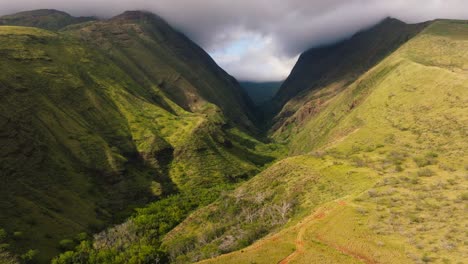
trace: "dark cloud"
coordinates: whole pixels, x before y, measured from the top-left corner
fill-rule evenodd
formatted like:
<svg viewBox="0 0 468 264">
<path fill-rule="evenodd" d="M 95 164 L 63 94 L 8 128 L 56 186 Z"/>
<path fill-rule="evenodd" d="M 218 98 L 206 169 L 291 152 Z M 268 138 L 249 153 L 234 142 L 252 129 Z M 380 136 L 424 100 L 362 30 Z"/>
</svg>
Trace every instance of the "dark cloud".
<svg viewBox="0 0 468 264">
<path fill-rule="evenodd" d="M 409 22 L 418 22 L 439 18 L 451 18 L 468 19 L 468 0 L 296 0 L 129 0 L 67 0 L 0 0 L 0 15 L 23 10 L 43 8 L 52 8 L 62 10 L 75 15 L 94 15 L 102 17 L 109 17 L 127 10 L 146 10 L 159 14 L 213 54 L 215 58 L 230 72 L 239 78 L 262 79 L 277 79 L 285 77 L 298 54 L 310 47 L 328 43 L 347 37 L 359 30 L 371 26 L 388 15 Z M 251 37 L 255 42 L 236 58 L 227 51 L 223 54 L 223 50 L 239 41 Z M 265 63 L 273 63 L 269 68 Z M 271 75 L 267 72 L 271 67 Z"/>
</svg>

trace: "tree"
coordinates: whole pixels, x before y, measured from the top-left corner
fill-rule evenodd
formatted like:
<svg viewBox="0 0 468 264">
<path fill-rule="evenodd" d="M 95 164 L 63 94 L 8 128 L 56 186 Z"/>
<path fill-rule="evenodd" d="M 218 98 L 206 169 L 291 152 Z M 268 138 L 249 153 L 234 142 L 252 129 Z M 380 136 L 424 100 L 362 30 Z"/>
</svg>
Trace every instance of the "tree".
<svg viewBox="0 0 468 264">
<path fill-rule="evenodd" d="M 7 237 L 7 232 L 3 229 L 0 228 L 0 243 L 5 241 Z"/>
<path fill-rule="evenodd" d="M 38 250 L 34 250 L 30 249 L 30 250 L 25 253 L 26 254 L 21 255 L 21 259 L 22 259 L 24 263 L 31 264 L 37 263 L 37 256 L 39 253 L 39 251 Z"/>
<path fill-rule="evenodd" d="M 292 208 L 292 203 L 290 202 L 284 201 L 279 205 L 278 205 L 275 207 L 277 211 L 280 215 L 283 221 L 286 221 L 287 219 L 287 215 Z"/>
</svg>

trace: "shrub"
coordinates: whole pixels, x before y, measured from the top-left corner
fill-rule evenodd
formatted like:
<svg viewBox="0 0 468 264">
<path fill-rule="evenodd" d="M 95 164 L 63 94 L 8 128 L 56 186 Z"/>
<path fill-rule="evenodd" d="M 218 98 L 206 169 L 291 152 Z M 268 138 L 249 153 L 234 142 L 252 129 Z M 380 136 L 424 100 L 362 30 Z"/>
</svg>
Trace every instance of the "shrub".
<svg viewBox="0 0 468 264">
<path fill-rule="evenodd" d="M 2 242 L 6 240 L 7 236 L 7 232 L 3 229 L 0 228 L 0 242 Z"/>
<path fill-rule="evenodd" d="M 73 250 L 73 249 L 75 246 L 75 244 L 73 240 L 69 239 L 64 239 L 59 242 L 59 248 L 64 251 Z"/>
<path fill-rule="evenodd" d="M 420 216 L 415 214 L 411 214 L 409 217 L 411 222 L 414 223 L 420 223 L 424 222 L 424 218 Z"/>
<path fill-rule="evenodd" d="M 19 231 L 17 231 L 13 233 L 13 237 L 16 239 L 21 239 L 23 236 L 23 232 Z"/>
<path fill-rule="evenodd" d="M 437 162 L 436 158 L 439 156 L 436 153 L 430 152 L 425 155 L 426 156 L 415 157 L 414 160 L 418 167 L 423 167 L 436 164 Z"/>
<path fill-rule="evenodd" d="M 79 242 L 84 241 L 88 239 L 88 234 L 84 232 L 82 233 L 78 233 L 80 234 L 76 235 L 75 240 Z"/>
<path fill-rule="evenodd" d="M 0 249 L 0 263 L 5 264 L 19 264 L 17 258 L 10 253 L 6 251 L 1 248 Z"/>
<path fill-rule="evenodd" d="M 430 177 L 434 175 L 435 174 L 431 169 L 427 168 L 424 168 L 422 169 L 417 172 L 418 176 L 423 177 Z"/>
<path fill-rule="evenodd" d="M 396 172 L 400 172 L 404 171 L 404 169 L 401 165 L 397 164 L 399 165 L 396 165 L 395 170 Z"/>
<path fill-rule="evenodd" d="M 378 196 L 378 192 L 374 189 L 370 189 L 369 191 L 368 189 L 368 193 L 369 197 L 373 198 L 371 197 L 376 197 Z"/>
<path fill-rule="evenodd" d="M 421 260 L 425 263 L 428 263 L 432 261 L 432 259 L 427 253 L 425 254 L 424 255 Z"/>
<path fill-rule="evenodd" d="M 391 163 L 398 166 L 398 165 L 402 165 L 405 160 L 408 154 L 395 151 L 391 151 L 387 156 L 387 160 Z"/>
<path fill-rule="evenodd" d="M 3 250 L 8 250 L 10 248 L 10 244 L 4 243 L 2 244 L 0 244 L 0 251 Z"/>
<path fill-rule="evenodd" d="M 466 193 L 461 194 L 460 198 L 462 199 L 460 200 L 467 201 L 468 201 L 468 192 L 464 192 Z"/>
<path fill-rule="evenodd" d="M 361 207 L 357 207 L 356 210 L 358 213 L 364 215 L 368 213 L 368 212 L 365 208 Z"/>
<path fill-rule="evenodd" d="M 366 161 L 359 157 L 353 157 L 353 159 L 352 159 L 355 166 L 359 167 L 363 167 L 366 166 Z"/>
<path fill-rule="evenodd" d="M 25 254 L 21 255 L 21 259 L 22 259 L 24 263 L 32 264 L 33 263 L 37 263 L 37 256 L 39 253 L 39 251 L 37 250 L 32 250 L 32 249 L 28 251 Z"/>
<path fill-rule="evenodd" d="M 414 177 L 415 178 L 411 178 L 410 181 L 411 184 L 418 184 L 420 180 L 418 178 Z"/>
</svg>

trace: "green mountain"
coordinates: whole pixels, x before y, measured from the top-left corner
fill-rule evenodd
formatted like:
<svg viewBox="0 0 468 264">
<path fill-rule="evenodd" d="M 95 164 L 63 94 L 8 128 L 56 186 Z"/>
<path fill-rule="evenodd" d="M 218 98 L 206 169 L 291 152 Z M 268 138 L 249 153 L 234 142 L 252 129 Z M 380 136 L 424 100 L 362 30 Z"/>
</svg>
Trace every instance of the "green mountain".
<svg viewBox="0 0 468 264">
<path fill-rule="evenodd" d="M 98 232 L 113 223 L 120 223 L 131 214 L 134 208 L 173 194 L 182 195 L 195 200 L 183 213 L 193 209 L 206 198 L 201 196 L 216 193 L 259 172 L 263 165 L 272 161 L 278 151 L 276 146 L 263 143 L 252 137 L 256 130 L 252 123 L 251 102 L 235 80 L 216 65 L 204 51 L 157 16 L 142 12 L 128 12 L 108 20 L 72 25 L 59 32 L 30 27 L 0 26 L 0 103 L 0 142 L 1 150 L 0 177 L 3 183 L 0 188 L 0 231 L 6 234 L 0 237 L 1 251 L 8 248 L 26 261 L 35 255 L 41 264 L 74 243 L 87 237 L 83 234 L 75 239 L 76 234 Z M 30 15 L 23 20 L 14 20 L 14 24 L 30 24 Z M 40 21 L 55 21 L 55 11 L 52 18 Z M 51 24 L 39 24 L 50 29 Z M 32 11 L 33 15 L 44 11 Z"/>
<path fill-rule="evenodd" d="M 143 12 L 131 11 L 107 20 L 61 23 L 53 15 L 40 18 L 44 23 L 31 22 L 31 14 L 10 24 L 31 26 L 0 26 L 0 180 L 0 263 L 104 263 L 410 263 L 463 263 L 468 253 L 466 247 L 467 156 L 468 64 L 468 21 L 438 20 L 412 26 L 391 18 L 338 43 L 306 51 L 272 100 L 261 106 L 271 116 L 268 139 L 261 138 L 264 120 L 255 116 L 255 107 L 237 81 L 217 66 L 203 50 L 156 15 Z"/>
<path fill-rule="evenodd" d="M 314 109 L 311 103 L 315 98 L 307 97 L 311 91 L 327 86 L 333 86 L 331 97 L 348 86 L 368 70 L 373 67 L 426 27 L 429 23 L 413 24 L 406 24 L 396 19 L 388 18 L 372 28 L 359 32 L 350 38 L 332 45 L 311 49 L 303 53 L 289 76 L 274 97 L 270 111 L 275 115 L 273 129 L 277 130 L 281 126 L 288 126 L 290 119 L 301 119 L 302 116 L 291 117 L 292 114 L 301 114 L 306 115 Z M 298 107 L 303 107 L 303 111 L 298 111 Z"/>
<path fill-rule="evenodd" d="M 0 25 L 6 25 L 25 26 L 42 28 L 50 30 L 58 30 L 70 25 L 75 24 L 96 20 L 92 17 L 74 17 L 64 12 L 56 10 L 50 9 L 40 9 L 42 10 L 37 10 L 21 12 L 15 14 L 3 16 L 0 17 Z"/>
<path fill-rule="evenodd" d="M 224 71 L 198 46 L 185 36 L 171 28 L 164 20 L 152 14 L 138 11 L 129 11 L 109 20 L 70 27 L 66 32 L 99 49 L 108 53 L 111 59 L 131 75 L 143 86 L 150 86 L 155 83 L 166 93 L 168 97 L 180 106 L 187 110 L 196 112 L 201 110 L 207 102 L 214 104 L 220 108 L 227 117 L 237 124 L 248 130 L 254 130 L 252 110 L 253 105 L 244 91 L 240 87 L 236 80 Z"/>
</svg>

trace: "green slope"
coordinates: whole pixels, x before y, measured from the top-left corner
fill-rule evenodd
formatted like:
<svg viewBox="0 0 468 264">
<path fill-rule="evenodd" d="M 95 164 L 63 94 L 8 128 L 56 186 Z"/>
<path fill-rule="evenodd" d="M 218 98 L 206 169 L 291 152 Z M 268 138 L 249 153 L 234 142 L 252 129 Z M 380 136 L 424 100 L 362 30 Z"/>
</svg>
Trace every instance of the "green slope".
<svg viewBox="0 0 468 264">
<path fill-rule="evenodd" d="M 6 239 L 1 238 L 2 252 L 8 245 L 11 251 L 22 254 L 29 249 L 39 249 L 38 261 L 42 263 L 60 251 L 69 248 L 75 235 L 81 232 L 97 232 L 112 223 L 119 223 L 129 216 L 134 208 L 176 192 L 183 193 L 237 183 L 257 173 L 264 164 L 271 162 L 278 151 L 276 147 L 259 142 L 246 133 L 255 129 L 249 118 L 249 102 L 235 80 L 223 71 L 197 46 L 157 17 L 146 13 L 131 12 L 107 21 L 100 21 L 69 27 L 61 33 L 26 27 L 0 26 L 0 91 L 0 144 L 1 148 L 0 227 L 7 232 Z"/>
<path fill-rule="evenodd" d="M 279 162 L 242 185 L 233 192 L 207 207 L 197 211 L 165 237 L 164 243 L 175 262 L 192 262 L 212 257 L 245 247 L 266 234 L 271 234 L 249 247 L 207 261 L 202 263 L 417 263 L 421 262 L 462 263 L 467 253 L 462 229 L 468 224 L 465 216 L 467 179 L 466 174 L 467 155 L 468 65 L 468 23 L 464 21 L 441 21 L 432 22 L 419 34 L 336 93 L 323 99 L 320 106 L 302 123 L 295 123 L 295 133 L 288 133 L 291 153 L 297 155 Z M 310 98 L 317 98 L 330 92 L 331 86 L 323 86 L 311 91 Z M 281 137 L 282 131 L 276 131 L 276 136 Z"/>
<path fill-rule="evenodd" d="M 272 104 L 268 110 L 271 114 L 276 115 L 273 119 L 273 130 L 287 130 L 290 123 L 295 122 L 303 122 L 305 117 L 317 108 L 317 98 L 321 100 L 332 97 L 345 88 L 391 53 L 426 27 L 429 23 L 424 23 L 411 25 L 392 18 L 387 18 L 372 28 L 360 32 L 348 39 L 332 45 L 311 49 L 302 54 L 290 75 L 285 81 L 273 99 Z M 310 91 L 320 90 L 324 87 L 331 87 L 326 92 L 314 97 Z"/>
<path fill-rule="evenodd" d="M 8 25 L 21 26 L 36 27 L 51 30 L 58 30 L 70 25 L 82 23 L 95 20 L 95 18 L 89 17 L 74 17 L 64 12 L 56 10 L 50 9 L 40 9 L 42 10 L 37 10 L 21 12 L 15 14 L 2 16 L 0 18 L 0 25 Z"/>
<path fill-rule="evenodd" d="M 171 28 L 165 21 L 153 14 L 136 11 L 129 11 L 109 20 L 69 27 L 65 32 L 79 38 L 83 41 L 105 52 L 116 63 L 130 74 L 141 85 L 146 87 L 156 84 L 164 91 L 169 98 L 185 109 L 193 112 L 202 111 L 206 102 L 212 103 L 219 107 L 227 117 L 237 124 L 248 130 L 254 130 L 252 110 L 252 104 L 246 93 L 242 90 L 236 80 L 225 72 L 199 47 L 185 36 Z"/>
</svg>

